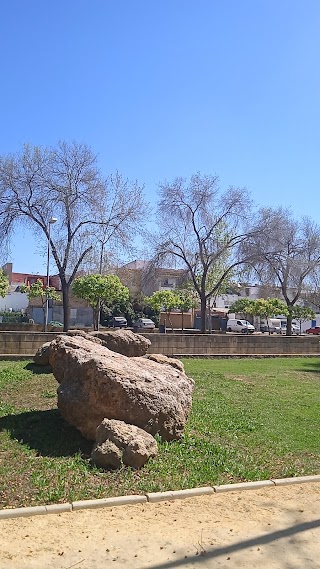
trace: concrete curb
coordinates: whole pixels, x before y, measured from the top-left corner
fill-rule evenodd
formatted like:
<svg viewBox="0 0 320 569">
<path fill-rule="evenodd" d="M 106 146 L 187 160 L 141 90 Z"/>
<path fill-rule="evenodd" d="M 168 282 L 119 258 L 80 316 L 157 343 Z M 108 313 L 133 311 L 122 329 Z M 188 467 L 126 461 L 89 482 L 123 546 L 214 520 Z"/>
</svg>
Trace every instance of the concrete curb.
<svg viewBox="0 0 320 569">
<path fill-rule="evenodd" d="M 54 504 L 50 505 L 9 509 L 11 508 L 0 510 L 0 520 L 9 519 L 20 517 L 30 517 L 36 515 L 43 515 L 77 511 L 84 509 L 94 509 L 124 505 L 142 504 L 176 500 L 219 493 L 254 490 L 266 487 L 272 487 L 310 483 L 320 483 L 320 475 L 313 475 L 309 476 L 257 481 L 195 488 L 175 491 L 148 493 L 141 495 L 131 495 L 109 498 L 93 500 L 84 500 L 71 503 Z"/>
<path fill-rule="evenodd" d="M 310 475 L 312 476 L 297 477 L 293 478 L 273 479 L 270 480 L 277 486 L 281 486 L 295 484 L 299 484 L 311 482 L 320 482 L 320 475 Z"/>
<path fill-rule="evenodd" d="M 175 354 L 169 355 L 169 357 L 173 357 L 179 359 L 240 359 L 255 359 L 290 358 L 315 358 L 320 357 L 320 352 L 316 352 L 314 353 L 301 353 L 303 354 L 296 353 L 292 354 L 288 353 L 260 354 L 257 353 L 253 354 L 229 354 L 222 353 L 212 354 Z"/>
<path fill-rule="evenodd" d="M 47 515 L 48 514 L 54 514 L 68 512 L 72 512 L 72 504 L 70 503 L 64 503 L 60 504 L 55 504 L 47 505 L 45 506 Z"/>
<path fill-rule="evenodd" d="M 298 354 L 300 353 L 291 354 L 287 353 L 273 354 L 232 354 L 228 353 L 206 354 L 163 354 L 173 358 L 182 359 L 180 358 L 189 359 L 243 359 L 247 358 L 250 359 L 261 359 L 284 358 L 313 358 L 320 357 L 320 352 L 316 352 L 314 353 L 306 353 Z M 0 361 L 6 360 L 10 361 L 29 360 L 33 360 L 34 356 L 34 352 L 33 354 L 0 354 Z"/>
<path fill-rule="evenodd" d="M 101 499 L 93 500 L 86 500 L 74 502 L 72 504 L 72 510 L 74 511 L 82 509 L 90 509 L 97 508 L 110 507 L 122 505 L 130 505 L 140 503 L 146 503 L 148 498 L 144 495 L 129 495 L 127 496 L 122 496 L 118 497 Z"/>
<path fill-rule="evenodd" d="M 20 517 L 28 517 L 38 515 L 42 515 L 47 514 L 47 511 L 45 506 L 38 506 L 34 507 L 25 507 L 13 509 L 9 509 L 1 510 L 0 513 L 0 520 L 3 519 L 13 518 Z"/>
<path fill-rule="evenodd" d="M 201 487 L 197 488 L 189 489 L 175 491 L 171 491 L 152 493 L 147 493 L 146 495 L 147 501 L 151 503 L 168 500 L 172 500 L 188 498 L 198 496 L 210 494 L 214 493 L 214 487 Z"/>
<path fill-rule="evenodd" d="M 214 486 L 214 490 L 216 493 L 220 493 L 232 491 L 240 491 L 256 489 L 262 488 L 268 486 L 275 486 L 275 483 L 271 480 L 266 480 L 264 481 L 257 481 L 240 483 L 224 485 L 216 486 Z"/>
</svg>

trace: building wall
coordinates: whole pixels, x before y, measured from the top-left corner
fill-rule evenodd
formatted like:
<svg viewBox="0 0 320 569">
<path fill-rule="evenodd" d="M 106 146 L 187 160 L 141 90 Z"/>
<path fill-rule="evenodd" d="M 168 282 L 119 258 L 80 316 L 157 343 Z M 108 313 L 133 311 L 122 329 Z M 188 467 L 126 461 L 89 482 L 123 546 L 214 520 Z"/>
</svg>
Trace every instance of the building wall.
<svg viewBox="0 0 320 569">
<path fill-rule="evenodd" d="M 0 297 L 0 311 L 8 311 L 11 309 L 15 311 L 25 310 L 28 305 L 28 299 L 27 294 L 18 292 L 9 292 L 4 298 Z"/>
<path fill-rule="evenodd" d="M 185 272 L 185 271 L 178 269 L 170 269 L 158 268 L 151 271 L 148 270 L 148 264 L 141 265 L 142 262 L 135 261 L 117 269 L 114 272 L 120 279 L 123 284 L 129 288 L 130 292 L 133 296 L 143 293 L 144 295 L 149 296 L 154 292 L 161 290 L 174 290 L 177 286 Z"/>
<path fill-rule="evenodd" d="M 85 300 L 77 298 L 71 295 L 70 298 L 70 326 L 90 327 L 93 323 L 93 311 L 92 309 Z M 35 323 L 43 324 L 44 320 L 44 314 L 42 306 L 42 300 L 39 298 L 30 299 L 28 310 L 28 316 L 33 319 Z M 63 311 L 62 300 L 58 302 L 49 300 L 49 307 L 48 322 L 53 321 L 57 321 L 63 323 Z M 62 297 L 61 293 L 59 292 L 60 297 Z"/>
<path fill-rule="evenodd" d="M 70 326 L 89 327 L 93 326 L 93 311 L 91 307 L 85 306 L 79 306 L 73 308 L 71 304 L 70 313 Z M 52 316 L 51 320 L 57 321 L 63 323 L 63 306 L 54 306 L 52 310 Z"/>
</svg>

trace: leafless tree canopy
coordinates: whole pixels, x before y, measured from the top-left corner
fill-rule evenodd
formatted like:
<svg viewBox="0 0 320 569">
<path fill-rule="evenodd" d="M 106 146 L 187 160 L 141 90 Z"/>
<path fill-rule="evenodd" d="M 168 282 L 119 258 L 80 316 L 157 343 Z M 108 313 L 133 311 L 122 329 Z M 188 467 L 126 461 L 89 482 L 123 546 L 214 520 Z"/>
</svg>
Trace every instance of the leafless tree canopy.
<svg viewBox="0 0 320 569">
<path fill-rule="evenodd" d="M 201 301 L 202 325 L 205 326 L 205 310 L 207 297 L 212 296 L 233 269 L 243 263 L 245 259 L 241 254 L 241 246 L 247 237 L 248 223 L 250 219 L 251 201 L 246 189 L 231 187 L 226 192 L 221 192 L 217 176 L 204 176 L 198 173 L 192 176 L 189 182 L 179 177 L 171 183 L 165 183 L 160 185 L 158 209 L 158 222 L 160 230 L 155 240 L 155 263 L 161 264 L 165 262 L 188 269 L 188 272 Z M 216 276 L 213 280 L 212 274 Z"/>
<path fill-rule="evenodd" d="M 39 236 L 49 238 L 49 220 L 53 215 L 59 221 L 51 227 L 50 243 L 53 256 L 60 276 L 64 300 L 65 327 L 68 327 L 68 303 L 70 286 L 77 272 L 92 249 L 102 243 L 104 247 L 113 247 L 115 242 L 122 247 L 130 244 L 138 228 L 138 222 L 143 215 L 144 205 L 142 188 L 136 183 L 130 183 L 118 173 L 104 180 L 98 170 L 96 157 L 85 144 L 60 142 L 56 148 L 44 148 L 25 146 L 21 154 L 0 157 L 0 237 L 4 240 L 8 238 L 18 223 L 32 227 Z"/>
<path fill-rule="evenodd" d="M 244 245 L 247 254 L 251 254 L 253 259 L 252 267 L 259 277 L 261 282 L 280 287 L 286 303 L 289 308 L 293 306 L 301 296 L 303 289 L 310 286 L 311 281 L 315 279 L 320 267 L 320 227 L 311 219 L 304 217 L 298 220 L 294 219 L 290 211 L 283 208 L 262 208 L 259 213 L 255 229 Z"/>
</svg>

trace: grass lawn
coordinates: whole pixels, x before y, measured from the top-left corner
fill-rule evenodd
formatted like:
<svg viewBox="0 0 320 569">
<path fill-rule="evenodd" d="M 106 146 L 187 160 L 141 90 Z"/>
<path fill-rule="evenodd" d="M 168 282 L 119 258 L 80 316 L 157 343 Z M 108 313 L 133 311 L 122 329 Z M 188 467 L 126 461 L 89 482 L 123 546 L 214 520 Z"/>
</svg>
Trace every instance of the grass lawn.
<svg viewBox="0 0 320 569">
<path fill-rule="evenodd" d="M 56 382 L 50 370 L 25 361 L 13 362 L 0 361 L 0 508 L 11 506 L 23 506 L 173 489 L 188 488 L 196 486 L 320 473 L 320 444 L 319 440 L 320 422 L 320 358 L 271 359 L 185 360 L 186 373 L 195 379 L 196 383 L 192 413 L 182 440 L 178 442 L 159 442 L 159 456 L 149 461 L 140 472 L 129 468 L 106 472 L 91 466 L 89 459 L 92 445 L 62 419 L 56 405 Z"/>
</svg>

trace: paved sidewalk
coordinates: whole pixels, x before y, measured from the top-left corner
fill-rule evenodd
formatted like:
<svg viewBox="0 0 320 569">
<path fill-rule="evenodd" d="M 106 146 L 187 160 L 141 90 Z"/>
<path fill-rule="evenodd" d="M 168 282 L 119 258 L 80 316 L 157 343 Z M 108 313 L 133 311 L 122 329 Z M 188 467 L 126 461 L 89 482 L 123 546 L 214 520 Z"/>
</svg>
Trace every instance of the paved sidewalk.
<svg viewBox="0 0 320 569">
<path fill-rule="evenodd" d="M 260 490 L 236 491 L 169 502 L 151 503 L 113 508 L 4 520 L 0 521 L 0 569 L 43 569 L 47 567 L 54 569 L 98 569 L 111 567 L 129 569 L 171 569 L 180 568 L 213 569 L 320 569 L 320 482 L 278 487 L 268 487 Z"/>
</svg>

